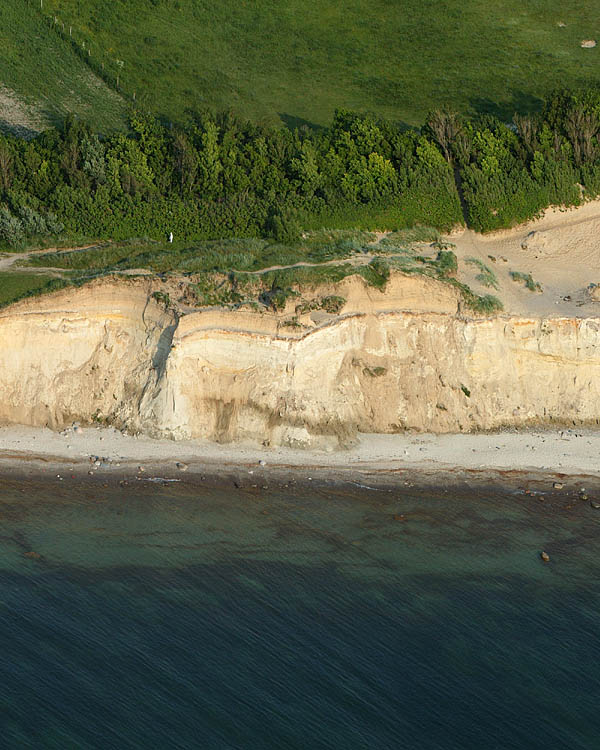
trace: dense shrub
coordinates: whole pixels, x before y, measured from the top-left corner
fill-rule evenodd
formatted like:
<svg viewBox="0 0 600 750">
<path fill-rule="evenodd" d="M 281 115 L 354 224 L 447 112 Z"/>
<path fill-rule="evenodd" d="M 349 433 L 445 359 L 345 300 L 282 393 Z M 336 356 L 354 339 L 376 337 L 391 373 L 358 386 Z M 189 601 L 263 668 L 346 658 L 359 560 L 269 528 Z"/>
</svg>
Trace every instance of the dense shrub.
<svg viewBox="0 0 600 750">
<path fill-rule="evenodd" d="M 13 246 L 17 245 L 25 238 L 25 234 L 21 220 L 13 215 L 6 206 L 0 206 L 0 240 L 9 245 Z"/>
<path fill-rule="evenodd" d="M 118 239 L 139 236 L 161 239 L 173 232 L 177 240 L 270 236 L 283 243 L 297 240 L 304 231 L 326 226 L 339 229 L 401 229 L 423 224 L 445 231 L 464 221 L 479 231 L 491 231 L 531 219 L 550 204 L 574 205 L 586 198 L 600 195 L 600 93 L 593 91 L 555 93 L 537 117 L 517 117 L 509 125 L 489 116 L 466 120 L 447 112 L 432 113 L 421 132 L 344 110 L 337 111 L 330 127 L 321 131 L 270 129 L 239 120 L 230 113 L 198 116 L 186 127 L 166 127 L 148 115 L 134 114 L 129 134 L 101 136 L 70 116 L 62 131 L 50 130 L 29 141 L 0 135 L 0 241 L 15 245 L 37 236 L 54 235 L 64 230 L 82 236 Z"/>
<path fill-rule="evenodd" d="M 428 221 L 446 229 L 461 221 L 461 211 L 452 171 L 431 141 L 415 132 L 402 132 L 398 127 L 346 111 L 337 112 L 330 128 L 322 131 L 268 129 L 238 120 L 230 114 L 200 116 L 185 128 L 169 129 L 150 117 L 138 114 L 132 117 L 130 134 L 102 137 L 74 118 L 68 118 L 62 131 L 48 131 L 29 142 L 0 135 L 0 202 L 5 203 L 13 219 L 4 218 L 2 238 L 7 242 L 58 231 L 61 223 L 68 232 L 101 238 L 125 239 L 130 236 L 164 237 L 172 231 L 178 239 L 268 236 L 287 242 L 297 239 L 304 230 L 328 225 L 334 228 L 400 228 Z M 10 194 L 19 194 L 18 207 L 11 203 Z"/>
</svg>

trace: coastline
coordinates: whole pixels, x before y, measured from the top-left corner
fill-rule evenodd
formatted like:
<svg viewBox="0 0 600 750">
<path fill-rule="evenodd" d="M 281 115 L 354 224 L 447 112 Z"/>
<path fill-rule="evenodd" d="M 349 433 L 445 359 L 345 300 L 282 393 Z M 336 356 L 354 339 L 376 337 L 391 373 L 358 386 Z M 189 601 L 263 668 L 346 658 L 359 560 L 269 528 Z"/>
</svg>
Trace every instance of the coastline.
<svg viewBox="0 0 600 750">
<path fill-rule="evenodd" d="M 554 484 L 564 485 L 564 492 L 600 487 L 600 431 L 589 429 L 553 430 L 508 430 L 504 432 L 436 435 L 424 433 L 361 434 L 355 447 L 333 452 L 278 447 L 271 448 L 249 443 L 220 444 L 204 441 L 175 441 L 123 434 L 113 428 L 78 427 L 58 433 L 45 428 L 12 426 L 0 428 L 0 478 L 44 479 L 54 482 L 67 482 L 74 479 L 95 482 L 196 482 L 259 489 L 272 485 L 346 483 L 367 489 L 425 486 L 465 486 L 502 485 L 532 491 L 555 489 Z"/>
</svg>

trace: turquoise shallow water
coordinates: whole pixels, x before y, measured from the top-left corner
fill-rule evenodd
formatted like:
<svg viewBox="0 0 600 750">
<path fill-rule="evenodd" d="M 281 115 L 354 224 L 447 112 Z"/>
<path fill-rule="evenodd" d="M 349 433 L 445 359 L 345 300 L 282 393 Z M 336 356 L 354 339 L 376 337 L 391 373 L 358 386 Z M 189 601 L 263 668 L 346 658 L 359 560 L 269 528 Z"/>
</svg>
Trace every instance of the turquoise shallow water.
<svg viewBox="0 0 600 750">
<path fill-rule="evenodd" d="M 471 493 L 408 489 L 373 491 L 328 486 L 291 490 L 239 490 L 138 484 L 128 488 L 4 481 L 0 485 L 0 745 L 7 748 L 445 748 L 599 748 L 600 513 L 585 503 L 554 502 L 490 490 Z M 541 548 L 551 553 L 549 565 L 539 561 Z"/>
</svg>

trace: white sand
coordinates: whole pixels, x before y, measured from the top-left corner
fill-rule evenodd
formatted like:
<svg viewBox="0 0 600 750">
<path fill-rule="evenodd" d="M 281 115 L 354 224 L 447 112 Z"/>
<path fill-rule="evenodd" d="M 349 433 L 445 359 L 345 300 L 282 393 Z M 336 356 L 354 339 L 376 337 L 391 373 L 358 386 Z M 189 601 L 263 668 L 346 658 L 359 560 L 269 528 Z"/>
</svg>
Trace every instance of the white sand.
<svg viewBox="0 0 600 750">
<path fill-rule="evenodd" d="M 100 473 L 119 468 L 136 468 L 145 464 L 177 472 L 176 462 L 187 464 L 191 472 L 207 467 L 251 467 L 264 460 L 267 467 L 321 468 L 335 470 L 395 471 L 405 468 L 416 474 L 421 470 L 442 472 L 457 469 L 484 471 L 489 470 L 517 470 L 555 474 L 600 476 L 600 433 L 586 430 L 508 432 L 493 434 L 432 435 L 428 434 L 361 435 L 359 444 L 352 449 L 328 453 L 280 448 L 270 449 L 254 445 L 221 445 L 205 442 L 176 442 L 123 435 L 112 428 L 82 428 L 80 432 L 69 431 L 59 434 L 43 428 L 19 427 L 0 428 L 0 467 L 15 467 L 41 464 L 54 472 L 56 463 L 66 467 L 82 467 Z M 90 462 L 90 456 L 110 459 L 98 468 Z"/>
</svg>

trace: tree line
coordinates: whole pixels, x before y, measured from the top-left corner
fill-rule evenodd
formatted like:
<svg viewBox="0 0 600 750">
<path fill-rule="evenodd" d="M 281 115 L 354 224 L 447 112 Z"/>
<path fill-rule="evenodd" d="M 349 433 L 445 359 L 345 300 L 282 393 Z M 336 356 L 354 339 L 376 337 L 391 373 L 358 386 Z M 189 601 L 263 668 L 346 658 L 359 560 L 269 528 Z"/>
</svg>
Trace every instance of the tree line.
<svg viewBox="0 0 600 750">
<path fill-rule="evenodd" d="M 67 117 L 63 128 L 47 130 L 28 141 L 11 135 L 0 135 L 0 241 L 11 246 L 62 233 L 98 238 L 165 237 L 172 231 L 179 240 L 233 237 L 271 236 L 280 241 L 295 241 L 304 230 L 320 228 L 399 228 L 422 224 L 445 230 L 464 222 L 480 232 L 500 229 L 533 218 L 549 205 L 573 205 L 600 195 L 600 90 L 590 89 L 579 91 L 558 91 L 549 98 L 540 114 L 518 115 L 508 124 L 488 114 L 466 118 L 449 111 L 434 111 L 420 129 L 411 129 L 367 115 L 337 110 L 330 127 L 321 130 L 269 128 L 240 120 L 230 112 L 198 115 L 185 126 L 165 125 L 146 113 L 133 113 L 129 132 L 102 135 L 74 117 Z"/>
</svg>

